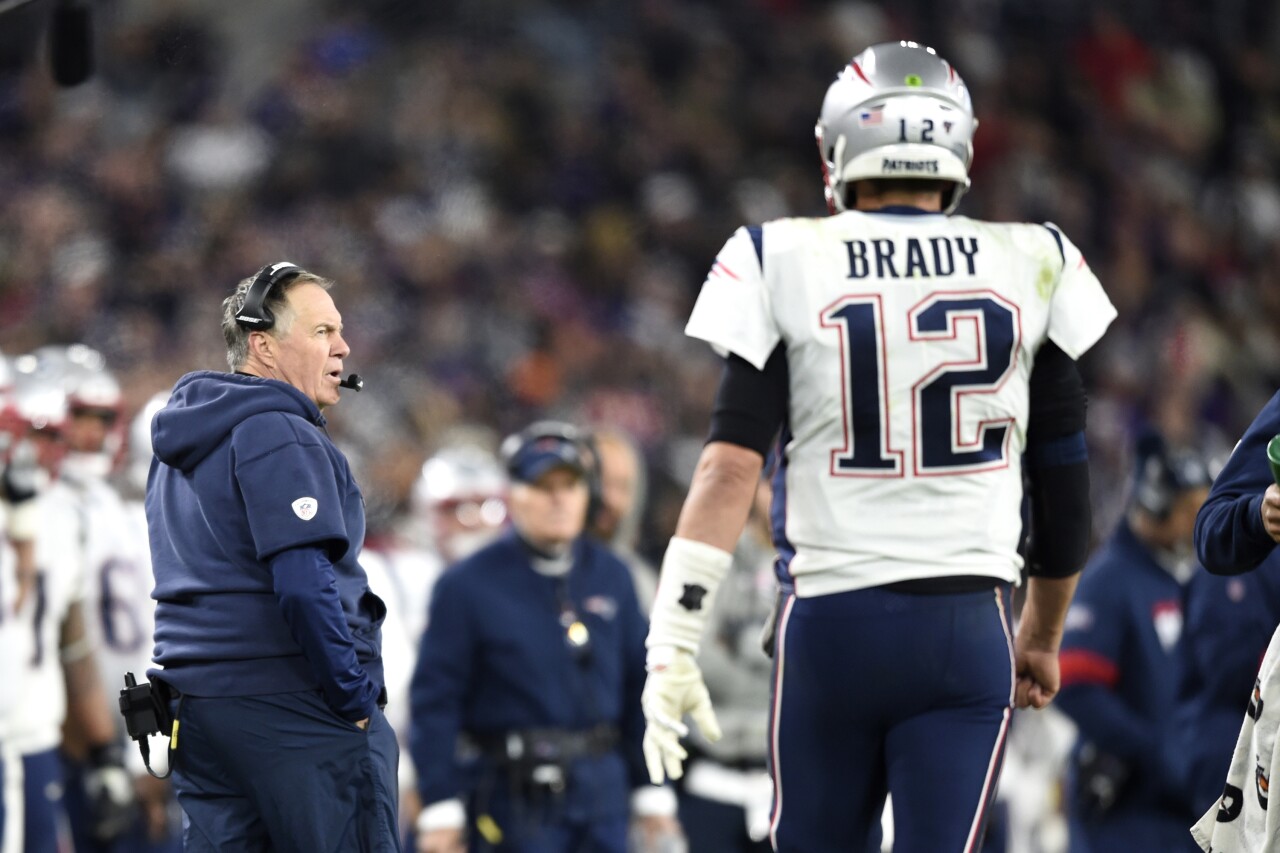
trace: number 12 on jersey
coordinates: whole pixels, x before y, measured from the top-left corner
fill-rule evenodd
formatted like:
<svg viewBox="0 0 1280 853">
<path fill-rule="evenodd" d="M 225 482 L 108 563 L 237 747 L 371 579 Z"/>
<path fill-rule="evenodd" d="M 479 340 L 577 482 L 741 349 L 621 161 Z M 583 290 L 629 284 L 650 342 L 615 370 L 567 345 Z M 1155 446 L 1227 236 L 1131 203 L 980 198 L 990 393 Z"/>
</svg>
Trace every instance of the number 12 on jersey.
<svg viewBox="0 0 1280 853">
<path fill-rule="evenodd" d="M 821 313 L 822 325 L 840 334 L 842 411 L 845 445 L 831 451 L 831 473 L 836 476 L 904 477 L 904 450 L 892 446 L 891 414 L 911 412 L 913 476 L 942 476 L 998 469 L 1008 465 L 1008 437 L 1014 414 L 980 418 L 975 427 L 963 428 L 965 406 L 977 396 L 998 394 L 1014 371 L 1016 355 L 1021 343 L 1020 308 L 991 290 L 933 292 L 906 311 L 906 337 L 892 342 L 886 339 L 882 294 L 855 294 L 843 296 Z M 974 343 L 971 357 L 940 361 L 912 383 L 908 399 L 890 399 L 889 371 L 894 358 L 904 364 L 934 364 L 928 357 L 930 348 L 943 359 L 969 340 Z M 988 415 L 995 406 L 982 406 Z"/>
</svg>

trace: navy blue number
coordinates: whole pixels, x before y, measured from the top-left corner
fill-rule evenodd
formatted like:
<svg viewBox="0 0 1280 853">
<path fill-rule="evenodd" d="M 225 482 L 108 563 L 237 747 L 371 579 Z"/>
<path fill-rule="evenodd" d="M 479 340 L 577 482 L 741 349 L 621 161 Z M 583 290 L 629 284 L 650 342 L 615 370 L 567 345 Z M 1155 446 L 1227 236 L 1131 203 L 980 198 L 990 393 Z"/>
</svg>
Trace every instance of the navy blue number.
<svg viewBox="0 0 1280 853">
<path fill-rule="evenodd" d="M 962 443 L 958 431 L 959 406 L 965 394 L 988 393 L 997 389 L 1010 368 L 1018 341 L 1015 309 L 990 297 L 966 295 L 939 295 L 928 306 L 911 314 L 914 344 L 954 336 L 949 315 L 960 311 L 977 321 L 978 359 L 962 364 L 942 364 L 913 387 L 919 405 L 915 422 L 918 473 L 943 473 L 960 468 L 983 468 L 1003 464 L 1010 417 L 979 426 L 978 440 L 972 450 L 954 450 Z M 836 326 L 842 334 L 845 446 L 832 452 L 833 474 L 883 476 L 899 474 L 902 452 L 888 449 L 888 415 L 883 395 L 886 384 L 879 297 L 851 297 L 823 315 L 824 326 Z"/>
<path fill-rule="evenodd" d="M 980 428 L 978 448 L 968 451 L 953 450 L 960 395 L 995 390 L 1010 367 L 1017 336 L 1013 311 L 995 300 L 983 297 L 943 297 L 914 316 L 915 331 L 920 335 L 949 332 L 949 314 L 956 311 L 980 312 L 982 317 L 978 337 L 985 353 L 984 366 L 966 370 L 946 366 L 918 387 L 921 469 L 953 468 L 963 466 L 983 466 L 1003 461 L 1005 437 L 1009 427 L 1007 422 Z"/>
<path fill-rule="evenodd" d="M 880 305 L 878 297 L 871 301 L 846 302 L 824 316 L 824 321 L 833 320 L 841 324 L 845 361 L 842 367 L 845 373 L 845 420 L 847 432 L 846 448 L 833 454 L 835 472 L 897 472 L 900 454 L 887 453 L 887 425 L 881 392 L 884 381 L 884 367 L 881 357 L 882 344 L 878 314 Z"/>
<path fill-rule="evenodd" d="M 930 119 L 922 119 L 921 142 L 928 143 L 933 142 L 933 136 L 934 122 Z M 900 137 L 899 142 L 907 142 L 907 128 L 905 119 L 900 119 Z"/>
<path fill-rule="evenodd" d="M 112 577 L 124 582 L 126 593 L 132 585 L 128 582 L 137 577 L 136 565 L 128 561 L 113 558 L 106 561 L 100 571 L 100 599 L 101 617 L 106 645 L 118 651 L 131 652 L 141 649 L 144 639 L 139 617 L 127 596 L 119 594 L 119 583 L 113 588 Z"/>
</svg>

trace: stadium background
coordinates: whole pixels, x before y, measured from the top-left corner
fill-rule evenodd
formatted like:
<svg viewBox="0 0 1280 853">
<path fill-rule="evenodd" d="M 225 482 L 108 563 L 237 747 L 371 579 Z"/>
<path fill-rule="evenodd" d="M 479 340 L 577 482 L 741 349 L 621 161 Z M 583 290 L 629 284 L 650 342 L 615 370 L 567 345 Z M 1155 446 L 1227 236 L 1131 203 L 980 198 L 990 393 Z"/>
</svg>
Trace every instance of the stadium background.
<svg viewBox="0 0 1280 853">
<path fill-rule="evenodd" d="M 1059 2 L 996 0 L 819 3 L 800 0 L 573 0 L 518 2 L 116 0 L 94 3 L 96 71 L 89 83 L 61 90 L 51 81 L 40 31 L 50 2 L 32 0 L 0 18 L 0 336 L 0 350 L 16 355 L 46 343 L 84 342 L 101 350 L 125 386 L 131 411 L 190 369 L 224 367 L 218 305 L 233 282 L 283 257 L 335 279 L 353 353 L 348 363 L 369 385 L 333 412 L 334 433 L 353 451 L 377 527 L 401 505 L 424 458 L 459 424 L 483 425 L 499 435 L 544 414 L 625 428 L 641 442 L 651 469 L 651 499 L 641 551 L 660 553 L 702 438 L 720 365 L 703 347 L 680 331 L 714 253 L 737 224 L 824 211 L 812 128 L 825 87 L 849 56 L 872 42 L 906 37 L 935 45 L 967 78 L 979 118 L 972 189 L 959 212 L 993 220 L 1054 220 L 1084 249 L 1121 316 L 1086 362 L 1098 535 L 1108 532 L 1123 502 L 1130 438 L 1148 420 L 1176 440 L 1230 440 L 1274 391 L 1280 370 L 1280 195 L 1273 174 L 1280 142 L 1280 8 L 1267 2 Z"/>
</svg>

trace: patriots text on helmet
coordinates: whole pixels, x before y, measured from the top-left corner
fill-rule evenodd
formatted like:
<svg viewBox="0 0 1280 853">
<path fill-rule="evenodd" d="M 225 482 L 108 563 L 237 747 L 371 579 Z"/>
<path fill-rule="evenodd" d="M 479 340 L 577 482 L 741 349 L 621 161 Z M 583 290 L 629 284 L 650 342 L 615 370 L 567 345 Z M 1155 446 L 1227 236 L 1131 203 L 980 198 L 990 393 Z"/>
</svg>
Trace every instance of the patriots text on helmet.
<svg viewBox="0 0 1280 853">
<path fill-rule="evenodd" d="M 910 160 L 883 158 L 881 167 L 884 174 L 889 175 L 898 175 L 903 173 L 912 174 L 940 174 L 940 168 L 937 160 Z"/>
</svg>

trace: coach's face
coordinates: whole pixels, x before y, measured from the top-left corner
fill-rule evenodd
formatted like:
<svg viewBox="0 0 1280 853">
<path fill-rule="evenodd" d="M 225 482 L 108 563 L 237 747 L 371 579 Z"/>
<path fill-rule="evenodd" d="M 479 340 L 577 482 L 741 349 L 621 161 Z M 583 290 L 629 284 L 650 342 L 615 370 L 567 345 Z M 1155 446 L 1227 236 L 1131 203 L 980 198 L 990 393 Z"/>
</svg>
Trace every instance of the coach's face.
<svg viewBox="0 0 1280 853">
<path fill-rule="evenodd" d="M 321 409 L 338 402 L 343 359 L 351 352 L 341 334 L 342 320 L 328 292 L 315 283 L 303 283 L 289 290 L 286 297 L 286 310 L 283 317 L 285 329 L 275 339 L 275 372 L 278 378 L 297 388 L 305 394 Z"/>
<path fill-rule="evenodd" d="M 517 530 L 529 543 L 542 550 L 554 552 L 576 539 L 584 529 L 589 499 L 589 489 L 581 472 L 562 465 L 546 472 L 532 483 L 516 482 L 512 484 L 509 496 L 509 509 L 513 524 Z"/>
</svg>

